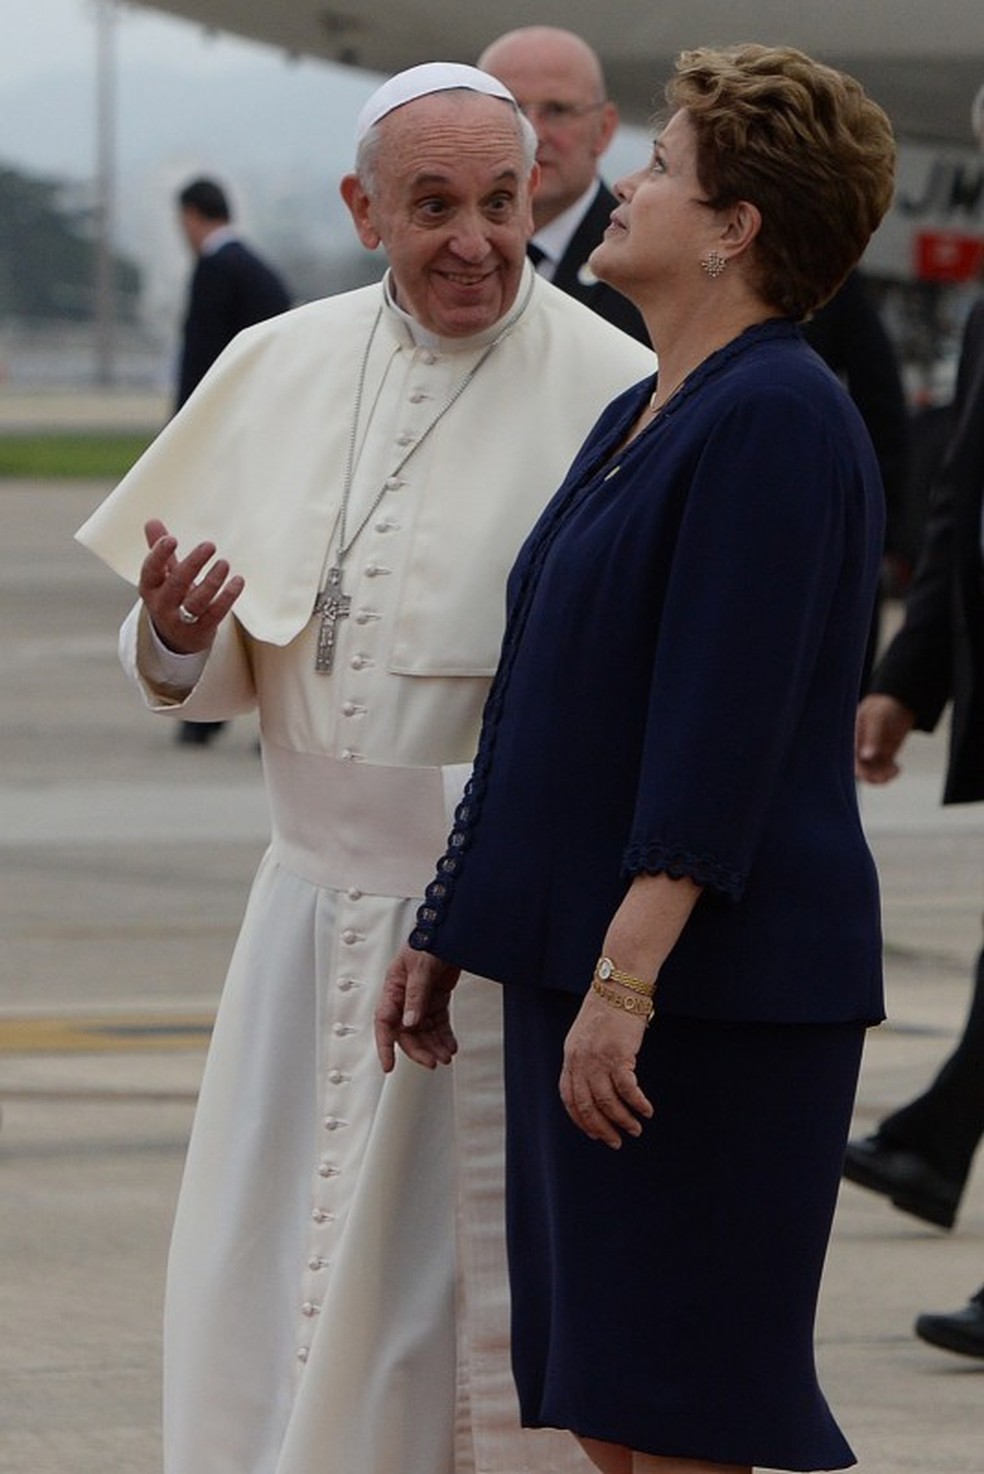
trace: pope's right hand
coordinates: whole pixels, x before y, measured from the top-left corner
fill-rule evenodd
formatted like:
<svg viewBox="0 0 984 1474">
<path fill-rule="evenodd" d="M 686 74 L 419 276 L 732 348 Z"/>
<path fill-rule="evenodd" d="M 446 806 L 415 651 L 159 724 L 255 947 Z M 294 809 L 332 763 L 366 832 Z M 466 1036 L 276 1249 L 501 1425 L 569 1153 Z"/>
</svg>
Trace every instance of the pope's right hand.
<svg viewBox="0 0 984 1474">
<path fill-rule="evenodd" d="M 140 596 L 159 637 L 170 650 L 180 654 L 202 653 L 210 648 L 219 624 L 227 615 L 244 588 L 244 578 L 230 574 L 229 563 L 219 558 L 203 573 L 216 551 L 214 544 L 201 542 L 184 558 L 177 557 L 177 542 L 160 520 L 152 519 L 145 524 L 145 536 L 150 550 L 142 565 L 138 588 Z"/>
</svg>

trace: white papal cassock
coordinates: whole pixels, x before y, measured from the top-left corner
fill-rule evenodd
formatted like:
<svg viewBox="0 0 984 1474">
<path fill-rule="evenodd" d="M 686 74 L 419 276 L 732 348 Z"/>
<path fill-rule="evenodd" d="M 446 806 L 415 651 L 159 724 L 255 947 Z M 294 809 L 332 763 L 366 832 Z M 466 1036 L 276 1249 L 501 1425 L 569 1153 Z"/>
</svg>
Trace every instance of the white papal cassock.
<svg viewBox="0 0 984 1474">
<path fill-rule="evenodd" d="M 525 311 L 439 426 L 424 432 L 497 331 L 466 340 L 437 340 L 411 327 L 376 286 L 302 308 L 241 334 L 188 403 L 78 536 L 131 581 L 144 557 L 143 521 L 160 516 L 184 550 L 208 537 L 247 584 L 191 693 L 149 679 L 151 638 L 137 610 L 123 628 L 122 655 L 154 709 L 215 720 L 258 706 L 273 834 L 254 884 L 218 1011 L 178 1205 L 168 1272 L 165 1335 L 165 1438 L 167 1474 L 510 1474 L 577 1467 L 569 1436 L 519 1431 L 509 1373 L 502 1221 L 498 987 L 475 979 L 458 990 L 455 1021 L 464 1045 L 452 1069 L 429 1073 L 404 1061 L 385 1079 L 374 1056 L 371 1020 L 384 969 L 411 926 L 416 902 L 445 843 L 451 810 L 472 753 L 502 630 L 504 579 L 519 544 L 605 402 L 652 369 L 651 355 L 538 278 Z M 360 362 L 382 303 L 367 367 L 347 528 L 353 532 L 383 486 L 386 490 L 344 564 L 350 614 L 340 621 L 333 673 L 314 674 L 317 621 L 310 616 L 339 510 Z"/>
</svg>

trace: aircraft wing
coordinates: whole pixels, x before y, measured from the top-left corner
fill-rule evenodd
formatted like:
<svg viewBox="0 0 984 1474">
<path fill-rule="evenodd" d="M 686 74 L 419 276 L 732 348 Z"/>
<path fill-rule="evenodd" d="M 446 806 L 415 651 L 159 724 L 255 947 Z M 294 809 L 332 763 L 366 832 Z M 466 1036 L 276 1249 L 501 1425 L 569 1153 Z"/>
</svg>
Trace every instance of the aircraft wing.
<svg viewBox="0 0 984 1474">
<path fill-rule="evenodd" d="M 825 4 L 796 5 L 793 0 L 540 0 L 535 21 L 567 27 L 583 35 L 602 57 L 610 90 L 627 121 L 644 122 L 660 100 L 659 91 L 677 53 L 691 46 L 749 40 L 795 45 L 856 75 L 889 113 L 899 135 L 913 139 L 964 144 L 970 142 L 969 113 L 974 94 L 984 81 L 984 7 L 976 0 L 825 0 Z M 140 4 L 304 56 L 312 56 L 386 74 L 428 59 L 473 61 L 486 43 L 504 30 L 531 22 L 529 0 L 498 0 L 494 8 L 458 0 L 342 0 L 338 5 L 320 0 L 136 0 Z"/>
</svg>

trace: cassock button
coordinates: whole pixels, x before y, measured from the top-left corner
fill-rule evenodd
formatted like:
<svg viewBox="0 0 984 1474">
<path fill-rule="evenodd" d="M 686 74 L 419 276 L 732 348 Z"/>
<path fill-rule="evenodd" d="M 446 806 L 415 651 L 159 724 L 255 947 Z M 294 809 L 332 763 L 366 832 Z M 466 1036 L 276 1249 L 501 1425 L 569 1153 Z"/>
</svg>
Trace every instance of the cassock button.
<svg viewBox="0 0 984 1474">
<path fill-rule="evenodd" d="M 304 1364 L 308 1361 L 309 1353 L 309 1348 L 302 1346 L 297 1349 L 296 1358 L 299 1363 Z"/>
<path fill-rule="evenodd" d="M 309 1318 L 314 1316 L 318 1313 L 319 1307 L 312 1302 L 306 1300 L 301 1307 L 301 1314 Z"/>
<path fill-rule="evenodd" d="M 346 929 L 342 934 L 342 941 L 347 945 L 353 945 L 358 941 L 359 935 L 354 929 Z"/>
<path fill-rule="evenodd" d="M 348 900 L 356 901 L 362 898 L 363 892 L 360 888 L 353 886 L 347 889 Z"/>
</svg>

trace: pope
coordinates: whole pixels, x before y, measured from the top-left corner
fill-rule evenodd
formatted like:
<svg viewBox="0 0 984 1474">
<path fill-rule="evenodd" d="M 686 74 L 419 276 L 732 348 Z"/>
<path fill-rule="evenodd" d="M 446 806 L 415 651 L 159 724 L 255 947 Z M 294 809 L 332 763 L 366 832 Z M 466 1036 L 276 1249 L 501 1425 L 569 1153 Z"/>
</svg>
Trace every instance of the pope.
<svg viewBox="0 0 984 1474">
<path fill-rule="evenodd" d="M 409 929 L 468 769 L 502 633 L 505 577 L 520 543 L 606 402 L 653 369 L 653 354 L 535 275 L 525 258 L 536 141 L 505 86 L 476 69 L 436 62 L 404 72 L 380 86 L 358 119 L 356 167 L 340 184 L 361 243 L 386 250 L 390 267 L 380 284 L 307 305 L 241 333 L 79 537 L 140 591 L 120 638 L 123 662 L 152 711 L 184 720 L 218 720 L 257 709 L 272 826 L 220 1002 L 178 1204 L 166 1285 L 164 1438 L 167 1474 L 309 1474 L 462 1474 L 469 1469 L 570 1469 L 567 1443 L 519 1430 L 508 1365 L 506 1276 L 502 1249 L 500 1029 L 496 986 L 469 989 L 467 1040 L 455 1072 L 378 1071 L 371 1016 L 386 962 Z"/>
</svg>

